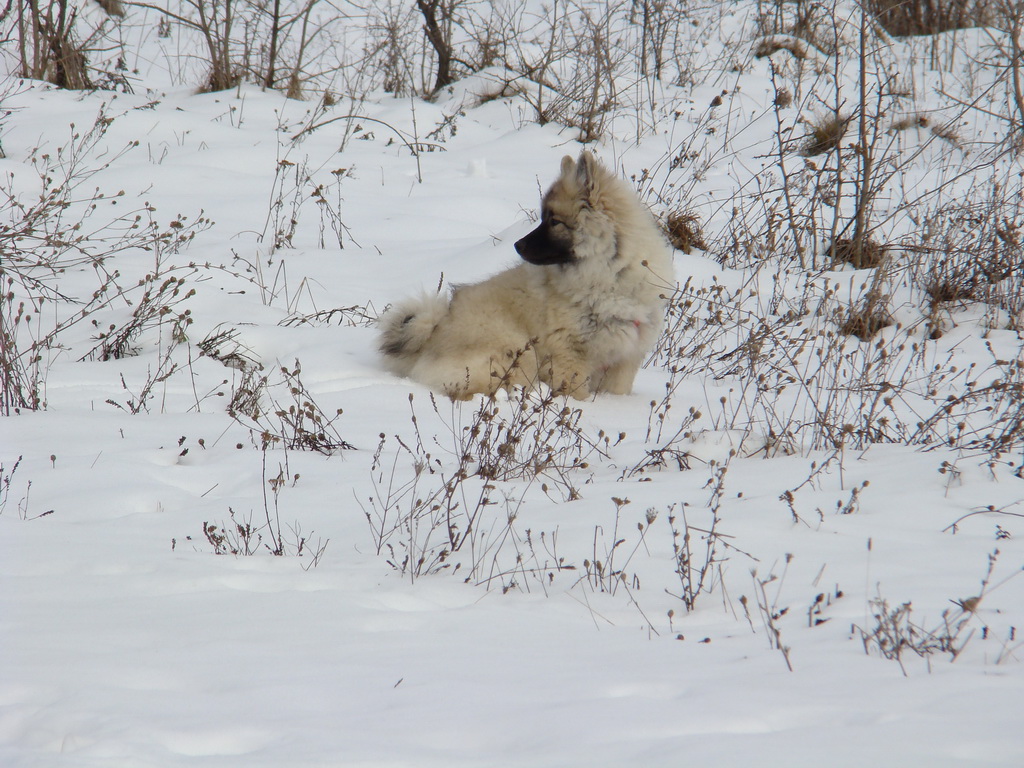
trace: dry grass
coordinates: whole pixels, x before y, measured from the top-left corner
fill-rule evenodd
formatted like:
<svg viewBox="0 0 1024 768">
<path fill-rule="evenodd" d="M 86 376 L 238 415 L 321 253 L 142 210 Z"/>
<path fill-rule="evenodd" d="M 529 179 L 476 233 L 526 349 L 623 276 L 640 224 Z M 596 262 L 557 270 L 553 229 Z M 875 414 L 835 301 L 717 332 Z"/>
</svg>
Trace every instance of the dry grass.
<svg viewBox="0 0 1024 768">
<path fill-rule="evenodd" d="M 896 37 L 931 35 L 953 30 L 991 25 L 996 11 L 991 7 L 996 4 L 981 0 L 945 0 L 941 3 L 934 0 L 866 0 L 865 6 L 887 33 Z"/>
<path fill-rule="evenodd" d="M 802 60 L 808 56 L 808 46 L 806 42 L 795 37 L 777 35 L 760 39 L 754 48 L 753 53 L 756 58 L 768 57 L 782 50 L 788 51 L 795 59 Z"/>
<path fill-rule="evenodd" d="M 857 242 L 853 239 L 839 238 L 831 246 L 828 253 L 833 265 L 850 264 L 856 269 L 868 269 L 881 266 L 885 262 L 887 250 L 886 246 L 881 245 L 870 238 L 864 238 L 859 247 Z"/>
<path fill-rule="evenodd" d="M 674 211 L 669 213 L 662 224 L 663 231 L 673 247 L 687 254 L 691 253 L 694 248 L 706 251 L 708 247 L 705 239 L 699 216 L 694 213 L 686 211 Z"/>
<path fill-rule="evenodd" d="M 773 104 L 780 109 L 785 109 L 793 105 L 793 94 L 788 88 L 780 87 L 777 91 Z"/>
<path fill-rule="evenodd" d="M 899 132 L 916 128 L 925 128 L 930 125 L 930 121 L 927 115 L 917 113 L 913 113 L 904 116 L 893 121 L 890 127 L 890 131 Z"/>
<path fill-rule="evenodd" d="M 851 120 L 851 116 L 844 116 L 837 113 L 833 113 L 818 118 L 809 124 L 809 132 L 806 137 L 801 152 L 805 157 L 814 157 L 840 148 L 841 144 Z"/>
<path fill-rule="evenodd" d="M 864 342 L 869 341 L 883 329 L 892 325 L 894 321 L 891 315 L 886 308 L 883 300 L 870 295 L 865 301 L 860 304 L 851 307 L 841 314 L 838 323 L 839 330 L 843 335 L 854 336 Z"/>
</svg>

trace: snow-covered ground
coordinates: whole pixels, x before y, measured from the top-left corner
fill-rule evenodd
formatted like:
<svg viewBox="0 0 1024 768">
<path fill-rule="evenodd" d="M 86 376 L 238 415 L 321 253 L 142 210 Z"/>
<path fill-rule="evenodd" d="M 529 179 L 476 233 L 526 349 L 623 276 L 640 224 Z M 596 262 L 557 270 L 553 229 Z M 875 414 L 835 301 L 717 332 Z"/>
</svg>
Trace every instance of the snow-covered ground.
<svg viewBox="0 0 1024 768">
<path fill-rule="evenodd" d="M 62 204 L 2 252 L 61 254 L 61 273 L 5 267 L 4 360 L 37 377 L 42 408 L 12 407 L 0 421 L 0 758 L 2 766 L 858 766 L 1024 766 L 1024 626 L 1022 431 L 1020 269 L 1004 278 L 1002 299 L 947 302 L 931 316 L 921 309 L 921 275 L 908 267 L 887 279 L 893 323 L 867 342 L 837 333 L 833 308 L 869 291 L 876 270 L 826 266 L 820 247 L 804 265 L 754 237 L 757 254 L 740 254 L 738 205 L 761 217 L 781 195 L 777 129 L 799 138 L 819 108 L 857 93 L 856 47 L 849 47 L 831 91 L 787 52 L 753 58 L 753 3 L 705 11 L 687 82 L 665 85 L 643 105 L 629 86 L 594 152 L 637 183 L 659 214 L 679 205 L 700 215 L 708 250 L 676 251 L 675 329 L 627 396 L 566 403 L 540 394 L 453 405 L 382 371 L 372 320 L 389 302 L 416 291 L 479 279 L 517 262 L 512 243 L 525 233 L 562 156 L 580 151 L 574 130 L 533 119 L 529 94 L 494 95 L 495 67 L 462 81 L 432 101 L 370 91 L 362 102 L 322 107 L 250 85 L 199 95 L 168 41 L 142 22 L 134 93 L 72 92 L 9 77 L 3 86 L 4 228 L 18 223 L 47 186 Z M 906 201 L 941 188 L 920 210 L 1010 184 L 1002 238 L 1014 241 L 1022 162 L 1002 146 L 1010 105 L 992 64 L 998 34 L 975 30 L 887 45 L 884 56 L 903 80 L 902 110 L 930 119 L 878 140 L 897 169 L 879 196 L 880 239 L 895 243 L 926 224 Z M 458 474 L 466 427 L 493 413 L 498 424 L 522 404 L 550 420 L 566 405 L 572 417 L 548 440 L 567 469 L 489 482 Z M 448 528 L 428 499 L 452 506 L 463 546 L 442 556 Z M 813 187 L 797 147 L 785 158 L 794 195 Z M 166 237 L 155 248 L 130 239 L 150 222 Z M 35 361 L 19 354 L 63 324 Z M 796 96 L 794 107 L 772 108 L 780 83 Z M 936 68 L 925 54 L 945 45 L 957 54 Z M 886 628 L 909 643 L 899 651 L 882 641 Z M 808 348 L 799 323 L 824 334 Z M 757 337 L 765 350 L 740 362 Z"/>
</svg>

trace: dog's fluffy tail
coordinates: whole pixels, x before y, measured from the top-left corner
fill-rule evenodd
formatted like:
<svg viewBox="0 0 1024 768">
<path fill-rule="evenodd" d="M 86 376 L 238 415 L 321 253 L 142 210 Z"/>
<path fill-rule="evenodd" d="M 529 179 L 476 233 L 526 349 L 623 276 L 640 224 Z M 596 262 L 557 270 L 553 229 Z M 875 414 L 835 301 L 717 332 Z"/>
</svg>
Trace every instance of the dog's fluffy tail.
<svg viewBox="0 0 1024 768">
<path fill-rule="evenodd" d="M 448 311 L 448 299 L 440 294 L 425 294 L 417 298 L 408 299 L 389 308 L 381 317 L 379 321 L 381 331 L 379 346 L 380 351 L 398 373 L 405 375 L 405 370 L 415 362 L 415 356 L 420 352 Z"/>
</svg>

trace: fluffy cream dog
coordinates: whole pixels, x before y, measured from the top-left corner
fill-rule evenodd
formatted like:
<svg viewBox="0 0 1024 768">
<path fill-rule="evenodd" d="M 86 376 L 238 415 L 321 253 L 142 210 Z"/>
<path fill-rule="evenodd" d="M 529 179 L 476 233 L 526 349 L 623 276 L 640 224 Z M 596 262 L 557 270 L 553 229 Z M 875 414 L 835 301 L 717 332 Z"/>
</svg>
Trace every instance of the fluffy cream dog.
<svg viewBox="0 0 1024 768">
<path fill-rule="evenodd" d="M 576 162 L 570 156 L 562 159 L 560 176 L 543 197 L 540 225 L 514 245 L 525 262 L 480 283 L 455 287 L 450 296 L 425 296 L 395 304 L 381 318 L 380 348 L 388 369 L 459 399 L 514 386 L 532 386 L 542 381 L 558 392 L 583 400 L 598 392 L 629 394 L 638 368 L 660 334 L 664 320 L 666 298 L 674 284 L 671 251 L 653 217 L 631 189 L 584 151 Z"/>
</svg>

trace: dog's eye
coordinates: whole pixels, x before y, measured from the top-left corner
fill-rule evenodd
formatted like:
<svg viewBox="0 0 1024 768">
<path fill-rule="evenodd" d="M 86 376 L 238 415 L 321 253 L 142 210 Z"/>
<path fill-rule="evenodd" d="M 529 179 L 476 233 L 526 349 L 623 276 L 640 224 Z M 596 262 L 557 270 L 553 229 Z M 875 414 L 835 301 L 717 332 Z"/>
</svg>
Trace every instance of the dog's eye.
<svg viewBox="0 0 1024 768">
<path fill-rule="evenodd" d="M 568 225 L 563 221 L 559 219 L 552 217 L 549 222 L 551 227 L 561 227 L 568 228 Z"/>
</svg>

